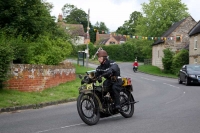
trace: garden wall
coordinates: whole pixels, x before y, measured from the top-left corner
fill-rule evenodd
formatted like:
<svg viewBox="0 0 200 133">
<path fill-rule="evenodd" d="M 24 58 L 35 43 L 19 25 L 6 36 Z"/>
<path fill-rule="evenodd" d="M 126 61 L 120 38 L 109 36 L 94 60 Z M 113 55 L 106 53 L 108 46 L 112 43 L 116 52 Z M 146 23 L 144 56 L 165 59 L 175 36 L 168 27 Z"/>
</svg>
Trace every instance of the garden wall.
<svg viewBox="0 0 200 133">
<path fill-rule="evenodd" d="M 6 87 L 7 89 L 11 89 L 16 90 L 30 92 L 37 91 L 41 91 L 45 89 L 59 85 L 59 84 L 74 80 L 75 80 L 76 76 L 75 75 L 75 68 L 70 62 L 66 62 L 65 63 L 61 63 L 61 64 L 56 66 L 50 65 L 40 65 L 20 64 L 12 64 L 11 67 L 10 75 L 11 77 L 6 83 L 5 81 Z"/>
</svg>

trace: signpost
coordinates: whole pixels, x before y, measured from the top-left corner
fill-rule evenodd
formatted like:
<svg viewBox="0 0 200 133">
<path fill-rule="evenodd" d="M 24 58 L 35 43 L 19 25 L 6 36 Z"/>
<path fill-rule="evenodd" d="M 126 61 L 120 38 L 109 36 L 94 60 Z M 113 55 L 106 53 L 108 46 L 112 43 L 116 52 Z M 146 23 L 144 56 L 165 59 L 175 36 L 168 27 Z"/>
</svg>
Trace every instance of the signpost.
<svg viewBox="0 0 200 133">
<path fill-rule="evenodd" d="M 86 56 L 86 67 L 88 67 L 89 57 L 89 51 L 88 46 L 89 40 L 87 44 L 87 49 L 85 50 Z M 87 20 L 88 20 L 87 33 L 87 39 L 91 38 L 89 36 L 89 29 L 90 31 L 89 24 L 89 19 L 90 13 L 90 9 L 88 9 L 88 15 Z"/>
</svg>

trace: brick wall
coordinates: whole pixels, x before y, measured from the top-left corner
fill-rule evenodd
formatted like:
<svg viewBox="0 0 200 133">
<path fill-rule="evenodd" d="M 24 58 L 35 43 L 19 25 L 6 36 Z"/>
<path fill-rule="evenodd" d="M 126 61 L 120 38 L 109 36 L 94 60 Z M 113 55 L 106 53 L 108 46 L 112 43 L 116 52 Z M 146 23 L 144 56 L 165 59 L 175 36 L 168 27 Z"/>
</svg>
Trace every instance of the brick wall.
<svg viewBox="0 0 200 133">
<path fill-rule="evenodd" d="M 8 89 L 12 89 L 22 91 L 32 92 L 33 91 L 41 91 L 45 89 L 59 85 L 59 84 L 74 80 L 75 80 L 76 76 L 75 75 L 75 69 L 73 65 L 69 62 L 65 63 L 63 63 L 59 65 L 55 66 L 51 65 L 40 65 L 20 64 L 13 64 L 11 65 L 10 78 L 7 82 L 5 82 L 7 90 Z"/>
</svg>

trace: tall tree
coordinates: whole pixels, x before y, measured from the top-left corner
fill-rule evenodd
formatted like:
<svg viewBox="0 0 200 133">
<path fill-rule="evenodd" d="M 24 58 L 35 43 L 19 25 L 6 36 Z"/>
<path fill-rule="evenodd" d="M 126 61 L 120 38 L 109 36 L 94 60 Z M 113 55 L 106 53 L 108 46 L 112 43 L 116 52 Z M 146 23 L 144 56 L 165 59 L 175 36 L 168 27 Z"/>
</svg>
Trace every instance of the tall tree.
<svg viewBox="0 0 200 133">
<path fill-rule="evenodd" d="M 109 30 L 105 24 L 104 22 L 99 22 L 97 21 L 94 26 L 94 29 L 96 29 L 100 32 L 98 33 L 108 33 L 109 31 Z"/>
<path fill-rule="evenodd" d="M 132 13 L 131 13 L 129 21 L 128 20 L 129 25 L 128 34 L 130 34 L 134 35 L 136 31 L 136 27 L 139 23 L 139 19 L 143 17 L 141 12 L 135 11 Z"/>
<path fill-rule="evenodd" d="M 82 9 L 78 9 L 76 6 L 69 4 L 65 4 L 62 9 L 63 12 L 64 22 L 70 24 L 82 24 L 84 28 L 84 31 L 87 32 L 88 22 L 88 14 L 83 11 Z M 93 29 L 97 28 L 94 26 L 89 22 L 90 31 L 89 32 L 90 36 L 90 40 L 93 44 L 96 40 L 96 35 Z M 102 21 L 99 25 L 101 29 L 106 30 L 108 29 Z"/>
<path fill-rule="evenodd" d="M 75 6 L 70 4 L 65 4 L 62 9 L 64 20 L 63 18 L 64 22 L 65 22 L 69 24 L 82 24 L 84 28 L 85 33 L 87 31 L 88 21 L 87 19 L 88 15 L 89 14 L 84 13 L 86 12 L 81 9 L 79 9 Z"/>
<path fill-rule="evenodd" d="M 142 9 L 145 17 L 143 17 L 139 19 L 139 23 L 136 28 L 137 33 L 138 35 L 147 36 L 159 36 L 163 34 L 163 32 L 167 30 L 172 24 L 181 20 L 190 15 L 189 14 L 187 11 L 188 9 L 184 3 L 181 3 L 181 0 L 150 0 L 149 3 L 150 4 L 143 3 L 142 5 Z"/>
<path fill-rule="evenodd" d="M 0 10 L 1 8 L 0 17 L 0 27 L 1 29 L 5 29 L 9 34 L 13 34 L 17 35 L 21 34 L 22 36 L 37 37 L 42 34 L 45 34 L 45 32 L 51 32 L 52 26 L 55 26 L 55 23 L 53 19 L 50 14 L 50 8 L 52 7 L 47 8 L 47 2 L 46 5 L 39 0 L 10 0 L 8 1 L 1 1 L 0 4 Z"/>
<path fill-rule="evenodd" d="M 135 33 L 135 29 L 138 23 L 139 18 L 142 17 L 142 13 L 135 11 L 134 12 L 130 14 L 130 19 L 123 22 L 125 23 L 121 26 L 119 27 L 118 28 L 116 32 L 120 34 L 129 35 L 134 35 Z"/>
</svg>

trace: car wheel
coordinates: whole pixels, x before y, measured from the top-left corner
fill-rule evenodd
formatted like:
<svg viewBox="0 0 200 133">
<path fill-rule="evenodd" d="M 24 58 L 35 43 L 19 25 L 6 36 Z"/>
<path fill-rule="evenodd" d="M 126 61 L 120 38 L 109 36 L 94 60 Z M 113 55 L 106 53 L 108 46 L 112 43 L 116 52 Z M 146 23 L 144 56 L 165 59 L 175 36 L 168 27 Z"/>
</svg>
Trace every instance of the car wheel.
<svg viewBox="0 0 200 133">
<path fill-rule="evenodd" d="M 185 85 L 188 86 L 189 85 L 189 81 L 187 77 L 185 77 Z"/>
<path fill-rule="evenodd" d="M 182 84 L 182 82 L 180 76 L 178 78 L 178 83 L 181 84 Z"/>
</svg>

